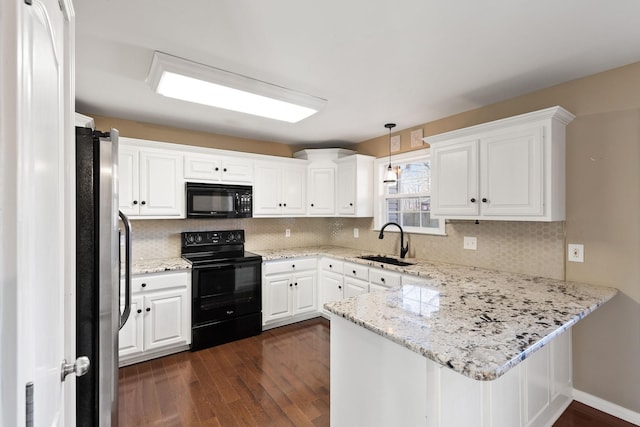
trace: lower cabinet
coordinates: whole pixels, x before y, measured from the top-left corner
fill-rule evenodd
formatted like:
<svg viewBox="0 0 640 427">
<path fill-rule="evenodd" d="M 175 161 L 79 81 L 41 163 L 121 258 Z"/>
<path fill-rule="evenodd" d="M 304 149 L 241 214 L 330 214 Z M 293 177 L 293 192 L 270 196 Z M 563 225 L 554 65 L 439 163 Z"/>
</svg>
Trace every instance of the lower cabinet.
<svg viewBox="0 0 640 427">
<path fill-rule="evenodd" d="M 263 268 L 263 327 L 274 327 L 317 316 L 317 290 L 316 279 L 317 271 L 315 258 L 303 258 L 301 259 L 291 259 L 284 261 L 277 261 L 265 262 Z"/>
<path fill-rule="evenodd" d="M 191 279 L 189 272 L 180 272 L 160 273 L 137 275 L 132 278 L 132 294 L 131 309 L 129 317 L 119 334 L 119 348 L 120 366 L 126 365 L 162 356 L 187 349 L 191 341 L 191 303 L 190 299 Z"/>
</svg>

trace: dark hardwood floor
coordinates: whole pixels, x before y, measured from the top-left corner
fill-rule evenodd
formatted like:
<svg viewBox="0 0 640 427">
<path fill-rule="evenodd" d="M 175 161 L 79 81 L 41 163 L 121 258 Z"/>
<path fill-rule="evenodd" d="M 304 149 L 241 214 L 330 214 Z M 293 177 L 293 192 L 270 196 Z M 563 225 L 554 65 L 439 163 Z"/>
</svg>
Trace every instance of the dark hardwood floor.
<svg viewBox="0 0 640 427">
<path fill-rule="evenodd" d="M 195 352 L 185 352 L 122 368 L 119 372 L 119 419 L 121 427 L 156 426 L 329 426 L 329 321 L 319 318 L 267 331 L 258 336 Z M 553 427 L 624 427 L 633 425 L 574 401 Z"/>
</svg>

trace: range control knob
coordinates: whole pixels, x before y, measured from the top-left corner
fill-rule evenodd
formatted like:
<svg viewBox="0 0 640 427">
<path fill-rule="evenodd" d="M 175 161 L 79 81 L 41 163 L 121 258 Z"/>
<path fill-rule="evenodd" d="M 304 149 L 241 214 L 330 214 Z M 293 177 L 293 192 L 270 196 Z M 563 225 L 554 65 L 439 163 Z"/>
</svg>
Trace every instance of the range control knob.
<svg viewBox="0 0 640 427">
<path fill-rule="evenodd" d="M 202 240 L 202 236 L 199 234 L 198 233 L 195 237 L 195 241 L 198 243 L 200 243 Z"/>
<path fill-rule="evenodd" d="M 194 243 L 195 239 L 193 235 L 187 235 L 186 238 L 187 243 Z"/>
<path fill-rule="evenodd" d="M 236 236 L 236 240 L 240 242 L 242 239 L 242 237 L 240 233 L 237 233 Z"/>
</svg>

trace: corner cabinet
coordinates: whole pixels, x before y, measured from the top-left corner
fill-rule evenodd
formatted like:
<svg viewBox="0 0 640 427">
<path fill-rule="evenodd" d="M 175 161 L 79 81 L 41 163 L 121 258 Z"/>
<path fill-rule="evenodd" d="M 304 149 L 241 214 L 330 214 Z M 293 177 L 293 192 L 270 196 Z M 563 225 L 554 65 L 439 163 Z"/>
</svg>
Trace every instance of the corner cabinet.
<svg viewBox="0 0 640 427">
<path fill-rule="evenodd" d="M 339 216 L 369 217 L 373 217 L 373 198 L 374 190 L 373 181 L 374 157 L 356 154 L 336 160 L 337 166 L 337 212 Z"/>
<path fill-rule="evenodd" d="M 300 216 L 306 213 L 305 195 L 306 191 L 306 177 L 307 173 L 306 162 L 302 164 L 295 164 L 291 162 L 256 162 L 255 167 L 254 200 L 253 217 L 288 216 Z"/>
<path fill-rule="evenodd" d="M 119 349 L 120 367 L 159 357 L 188 349 L 191 342 L 191 302 L 190 298 L 191 280 L 190 272 L 184 271 L 174 272 L 168 272 L 137 275 L 132 277 L 132 293 L 131 310 L 128 320 L 119 332 Z"/>
<path fill-rule="evenodd" d="M 127 143 L 130 139 L 120 137 L 118 174 L 119 188 L 119 209 L 131 218 L 143 217 L 162 218 L 184 218 L 184 211 L 183 156 L 176 152 L 168 150 L 149 148 L 145 146 L 139 146 L 134 143 Z"/>
<path fill-rule="evenodd" d="M 565 219 L 565 127 L 575 116 L 559 106 L 539 111 L 424 138 L 431 147 L 431 213 L 433 218 L 527 221 L 561 221 Z"/>
</svg>

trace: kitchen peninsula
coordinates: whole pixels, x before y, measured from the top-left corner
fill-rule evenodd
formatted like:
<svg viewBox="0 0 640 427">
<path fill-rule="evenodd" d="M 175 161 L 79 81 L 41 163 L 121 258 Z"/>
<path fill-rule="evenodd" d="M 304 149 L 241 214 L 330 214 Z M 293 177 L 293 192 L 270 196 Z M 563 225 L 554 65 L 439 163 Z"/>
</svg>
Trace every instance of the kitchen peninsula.
<svg viewBox="0 0 640 427">
<path fill-rule="evenodd" d="M 385 265 L 384 269 L 403 273 L 402 286 L 383 292 L 372 292 L 325 304 L 331 315 L 331 425 L 336 426 L 366 425 L 489 426 L 550 426 L 572 400 L 571 326 L 617 294 L 617 289 L 464 266 L 444 264 L 415 259 L 405 259 L 413 264 L 404 267 Z M 381 264 L 361 259 L 362 251 L 330 247 L 259 251 L 267 262 L 309 256 L 323 257 L 380 268 Z"/>
</svg>

